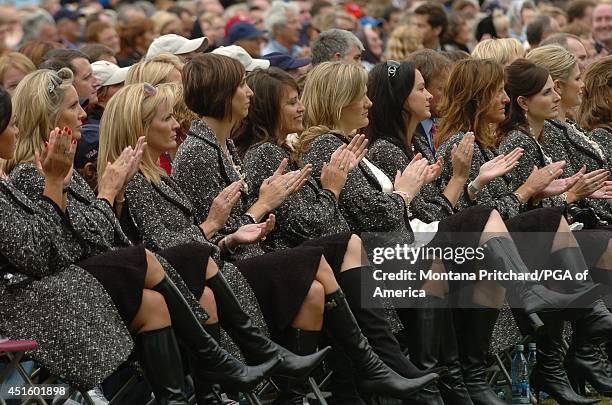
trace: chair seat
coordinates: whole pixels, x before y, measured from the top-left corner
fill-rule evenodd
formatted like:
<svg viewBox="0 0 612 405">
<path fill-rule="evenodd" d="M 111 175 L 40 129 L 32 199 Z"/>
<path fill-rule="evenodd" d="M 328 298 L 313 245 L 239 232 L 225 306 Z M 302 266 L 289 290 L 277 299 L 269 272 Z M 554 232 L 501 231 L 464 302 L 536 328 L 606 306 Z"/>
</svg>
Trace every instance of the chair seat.
<svg viewBox="0 0 612 405">
<path fill-rule="evenodd" d="M 0 342 L 0 354 L 5 353 L 9 353 L 36 349 L 38 346 L 37 342 L 33 340 L 7 340 L 9 341 Z"/>
</svg>

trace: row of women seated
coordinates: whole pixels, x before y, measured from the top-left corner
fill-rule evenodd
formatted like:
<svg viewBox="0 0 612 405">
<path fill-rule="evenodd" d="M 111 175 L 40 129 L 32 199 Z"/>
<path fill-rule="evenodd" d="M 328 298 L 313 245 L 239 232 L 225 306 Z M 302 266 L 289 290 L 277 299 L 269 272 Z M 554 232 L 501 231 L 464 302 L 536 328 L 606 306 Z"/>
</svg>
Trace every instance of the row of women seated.
<svg viewBox="0 0 612 405">
<path fill-rule="evenodd" d="M 493 328 L 505 299 L 516 310 L 524 333 L 537 333 L 539 359 L 531 377 L 534 386 L 566 404 L 592 403 L 572 389 L 559 354 L 563 321 L 570 320 L 576 325 L 568 360 L 577 374 L 589 371 L 593 387 L 612 392 L 612 382 L 603 367 L 592 366 L 596 346 L 612 339 L 612 316 L 599 298 L 612 266 L 612 247 L 607 227 L 571 232 L 564 207 L 583 200 L 599 219 L 611 214 L 607 166 L 573 152 L 562 158 L 541 146 L 541 137 L 569 136 L 564 112 L 576 106 L 559 102 L 558 85 L 566 96 L 572 88 L 570 76 L 553 81 L 542 63 L 520 59 L 506 69 L 488 59 L 457 62 L 444 89 L 436 157 L 424 137 L 414 133 L 418 122 L 430 117 L 430 100 L 422 75 L 412 62 L 384 62 L 367 74 L 361 67 L 339 62 L 321 63 L 310 72 L 301 95 L 293 78 L 275 69 L 246 74 L 241 63 L 221 55 L 203 54 L 182 66 L 182 84 L 129 83 L 106 104 L 100 125 L 96 192 L 71 166 L 84 115 L 69 71 L 38 70 L 23 78 L 12 100 L 2 92 L 0 151 L 7 177 L 0 182 L 2 210 L 0 245 L 4 276 L 0 286 L 0 332 L 13 338 L 36 339 L 41 346 L 31 355 L 54 373 L 80 388 L 98 385 L 126 360 L 133 349 L 159 403 L 186 403 L 182 360 L 188 360 L 198 403 L 209 403 L 214 382 L 242 391 L 251 389 L 269 375 L 278 379 L 280 391 L 276 404 L 302 404 L 306 393 L 302 381 L 324 360 L 333 371 L 331 404 L 369 404 L 373 395 L 390 396 L 411 404 L 502 404 L 486 382 L 486 362 Z M 465 284 L 429 279 L 414 285 L 428 294 L 418 307 L 402 308 L 396 301 L 362 305 L 361 282 L 373 272 L 360 237 L 373 232 L 397 235 L 408 242 L 419 232 L 428 232 L 431 246 L 451 246 L 450 235 L 467 234 L 464 244 L 483 249 L 486 268 L 516 276 L 500 282 L 482 281 Z M 576 274 L 588 269 L 593 277 L 559 285 L 524 281 L 518 276 L 551 264 Z M 437 272 L 476 272 L 475 267 L 433 257 L 418 264 Z M 588 113 L 590 129 L 609 134 L 609 114 Z M 238 347 L 248 367 L 220 347 L 222 329 Z M 179 147 L 176 136 L 185 123 L 176 121 L 174 112 L 188 110 L 183 119 L 192 125 Z M 158 166 L 161 155 L 174 154 L 171 177 Z M 587 74 L 607 69 L 612 61 L 609 57 L 595 64 Z M 401 346 L 394 334 L 403 329 L 407 339 Z M 513 238 L 525 232 L 538 232 L 538 238 Z M 365 127 L 367 136 L 354 134 Z M 601 162 L 608 161 L 600 146 Z"/>
</svg>

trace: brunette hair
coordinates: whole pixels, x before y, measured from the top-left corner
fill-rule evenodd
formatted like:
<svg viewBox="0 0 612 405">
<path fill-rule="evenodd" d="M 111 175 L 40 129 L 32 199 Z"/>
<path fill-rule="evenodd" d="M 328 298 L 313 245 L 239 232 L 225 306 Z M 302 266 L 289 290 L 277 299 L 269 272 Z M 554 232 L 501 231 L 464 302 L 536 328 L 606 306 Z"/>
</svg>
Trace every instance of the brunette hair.
<svg viewBox="0 0 612 405">
<path fill-rule="evenodd" d="M 369 111 L 369 124 L 367 130 L 367 136 L 371 143 L 380 138 L 387 138 L 392 142 L 407 148 L 405 141 L 406 122 L 410 119 L 410 112 L 403 107 L 405 102 L 414 88 L 416 70 L 414 62 L 401 62 L 398 68 L 394 66 L 390 60 L 376 65 L 370 73 L 367 88 L 368 97 L 373 104 Z"/>
<path fill-rule="evenodd" d="M 21 53 L 28 57 L 33 63 L 35 66 L 39 66 L 42 62 L 44 56 L 50 51 L 54 49 L 59 49 L 63 47 L 60 43 L 51 41 L 46 41 L 32 40 L 23 44 L 19 50 L 19 53 Z"/>
<path fill-rule="evenodd" d="M 112 25 L 105 21 L 96 21 L 91 23 L 91 24 L 87 26 L 86 34 L 85 38 L 87 43 L 99 43 L 99 35 L 103 30 L 114 28 Z"/>
<path fill-rule="evenodd" d="M 188 108 L 200 116 L 205 116 L 218 119 L 225 119 L 231 112 L 231 102 L 234 94 L 244 79 L 245 68 L 239 61 L 222 55 L 207 53 L 198 55 L 184 65 L 182 75 L 185 102 Z"/>
<path fill-rule="evenodd" d="M 438 129 L 438 136 L 437 145 L 439 146 L 458 132 L 473 131 L 478 141 L 486 147 L 493 147 L 497 144 L 495 134 L 490 128 L 486 118 L 491 102 L 499 91 L 503 81 L 504 75 L 502 65 L 492 60 L 466 59 L 457 62 L 449 74 L 449 78 L 446 84 L 444 94 L 438 108 L 441 123 Z"/>
<path fill-rule="evenodd" d="M 612 108 L 611 104 L 612 96 L 612 55 L 598 60 L 590 65 L 585 72 L 583 76 L 584 85 L 583 92 L 583 99 L 580 107 L 578 116 L 580 125 L 586 130 L 591 130 L 600 126 L 606 126 L 610 127 L 612 124 Z"/>
<path fill-rule="evenodd" d="M 119 24 L 117 28 L 118 34 L 120 38 L 120 51 L 117 57 L 130 57 L 136 50 L 136 40 L 146 32 L 154 30 L 154 25 L 153 21 L 147 18 L 137 18 L 126 23 Z"/>
<path fill-rule="evenodd" d="M 519 96 L 530 97 L 540 92 L 547 82 L 549 75 L 548 70 L 544 67 L 536 64 L 526 59 L 521 58 L 516 60 L 506 68 L 505 87 L 507 93 L 510 101 L 507 111 L 506 118 L 498 127 L 498 133 L 501 138 L 514 129 L 528 129 L 528 122 L 524 111 L 517 102 Z"/>
<path fill-rule="evenodd" d="M 238 130 L 232 136 L 240 155 L 244 156 L 250 148 L 266 142 L 274 143 L 280 146 L 285 143 L 286 134 L 282 134 L 278 132 L 281 119 L 281 99 L 287 88 L 300 92 L 296 81 L 287 73 L 280 69 L 272 67 L 267 70 L 258 69 L 250 73 L 245 80 L 254 93 L 251 102 L 248 115 Z"/>
</svg>

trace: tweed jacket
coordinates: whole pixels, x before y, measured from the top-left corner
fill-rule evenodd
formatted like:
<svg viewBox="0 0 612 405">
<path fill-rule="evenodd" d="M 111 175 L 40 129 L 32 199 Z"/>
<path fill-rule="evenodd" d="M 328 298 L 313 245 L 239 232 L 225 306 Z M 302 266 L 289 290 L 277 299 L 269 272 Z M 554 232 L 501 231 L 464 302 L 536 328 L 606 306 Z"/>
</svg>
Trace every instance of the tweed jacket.
<svg viewBox="0 0 612 405">
<path fill-rule="evenodd" d="M 547 120 L 544 126 L 543 133 L 542 148 L 547 155 L 551 157 L 553 161 L 565 160 L 566 166 L 564 170 L 563 177 L 568 177 L 580 170 L 583 165 L 587 167 L 587 172 L 603 168 L 610 169 L 611 165 L 602 147 L 595 141 L 586 136 L 582 131 L 573 124 L 566 124 L 556 120 Z M 612 223 L 612 200 L 600 200 L 587 198 L 579 203 L 586 207 L 591 207 L 602 220 Z"/>
<path fill-rule="evenodd" d="M 69 219 L 53 204 L 37 197 L 31 201 L 11 184 L 0 180 L 0 205 L 2 212 L 0 219 L 0 334 L 16 339 L 35 339 L 40 346 L 29 354 L 63 380 L 78 387 L 88 389 L 99 384 L 125 361 L 133 348 L 133 342 L 130 334 L 116 310 L 110 297 L 96 279 L 84 270 L 70 263 L 84 253 L 83 247 L 74 236 Z"/>
<path fill-rule="evenodd" d="M 590 139 L 595 141 L 601 148 L 606 156 L 608 164 L 608 169 L 612 171 L 612 128 L 596 128 L 589 132 L 587 135 Z"/>
<path fill-rule="evenodd" d="M 375 176 L 362 160 L 359 166 L 349 173 L 347 181 L 340 195 L 339 203 L 341 212 L 348 223 L 352 232 L 356 233 L 369 232 L 395 232 L 412 239 L 414 235 L 410 226 L 408 210 L 402 197 L 396 194 L 388 194 L 382 191 L 381 187 Z M 348 143 L 348 139 L 343 135 L 335 133 L 327 133 L 316 138 L 308 151 L 303 154 L 301 158 L 304 164 L 312 163 L 313 167 L 313 177 L 320 182 L 322 164 L 329 161 L 333 152 L 344 143 Z"/>
<path fill-rule="evenodd" d="M 499 153 L 507 154 L 518 147 L 523 149 L 524 153 L 515 169 L 506 176 L 510 178 L 512 189 L 515 190 L 523 184 L 531 174 L 534 166 L 541 168 L 550 163 L 552 159 L 543 149 L 533 137 L 521 130 L 513 130 L 508 133 L 501 142 L 498 148 Z M 541 200 L 540 207 L 547 207 L 564 206 L 565 204 L 560 196 L 554 196 Z"/>
<path fill-rule="evenodd" d="M 232 141 L 228 138 L 227 146 L 234 164 L 230 160 L 221 149 L 214 133 L 204 122 L 199 120 L 193 122 L 186 139 L 180 146 L 173 162 L 172 177 L 181 188 L 193 205 L 196 223 L 202 223 L 206 218 L 214 199 L 221 191 L 232 183 L 241 179 L 234 165 L 242 172 L 242 163 Z M 216 244 L 224 237 L 234 232 L 243 225 L 254 223 L 250 217 L 245 214 L 250 206 L 248 197 L 249 189 L 248 185 L 242 189 L 240 200 L 234 206 L 224 227 L 211 238 L 212 242 Z M 236 249 L 236 253 L 232 255 L 232 259 L 243 259 L 263 254 L 264 250 L 257 244 L 252 245 L 241 245 Z"/>
<path fill-rule="evenodd" d="M 472 205 L 479 204 L 484 204 L 496 209 L 505 220 L 526 211 L 527 207 L 519 202 L 516 196 L 512 194 L 515 188 L 512 188 L 510 178 L 506 175 L 494 179 L 481 190 L 473 201 L 469 198 L 466 189 L 468 184 L 476 178 L 479 172 L 480 167 L 488 161 L 493 159 L 499 154 L 495 150 L 483 147 L 477 140 L 474 144 L 474 151 L 471 164 L 469 176 L 456 208 L 460 210 Z M 452 175 L 452 149 L 454 145 L 460 143 L 464 135 L 464 132 L 459 132 L 450 138 L 439 147 L 437 151 L 437 155 L 444 157 L 444 164 L 440 178 L 443 186 L 447 185 Z"/>
<path fill-rule="evenodd" d="M 87 251 L 83 258 L 106 252 L 112 249 L 130 246 L 131 243 L 123 231 L 113 210 L 107 201 L 98 199 L 84 179 L 75 171 L 68 189 L 67 204 L 67 211 L 76 234 L 84 241 Z M 24 163 L 17 165 L 10 174 L 10 181 L 26 195 L 32 198 L 42 194 L 44 187 L 44 179 L 33 165 L 29 163 Z M 199 319 L 205 321 L 208 316 L 197 301 L 174 268 L 160 255 L 156 255 L 166 272 L 181 291 Z"/>
<path fill-rule="evenodd" d="M 398 145 L 395 140 L 388 138 L 384 138 L 378 139 L 369 146 L 369 155 L 370 161 L 378 167 L 391 179 L 395 177 L 397 170 L 403 171 L 410 162 L 414 154 L 421 151 L 422 146 L 419 141 L 422 137 L 415 134 L 412 141 L 413 150 L 407 151 L 402 145 Z M 413 216 L 424 222 L 429 223 L 439 221 L 448 216 L 452 215 L 454 211 L 452 205 L 440 190 L 439 179 L 431 183 L 424 185 L 419 192 L 413 199 L 410 204 L 410 210 Z M 433 156 L 428 145 L 424 145 L 432 158 Z"/>
<path fill-rule="evenodd" d="M 304 187 L 286 200 L 275 210 L 276 220 L 275 230 L 267 237 L 266 241 L 273 250 L 294 247 L 305 241 L 335 234 L 350 232 L 348 225 L 341 213 L 335 197 L 331 192 L 320 188 L 316 181 L 309 177 Z M 255 200 L 259 192 L 259 188 L 263 181 L 274 173 L 284 158 L 289 158 L 290 162 L 289 170 L 298 170 L 298 165 L 290 159 L 290 152 L 280 146 L 269 143 L 264 143 L 249 150 L 245 156 L 245 167 L 247 183 L 251 186 L 250 199 Z"/>
</svg>

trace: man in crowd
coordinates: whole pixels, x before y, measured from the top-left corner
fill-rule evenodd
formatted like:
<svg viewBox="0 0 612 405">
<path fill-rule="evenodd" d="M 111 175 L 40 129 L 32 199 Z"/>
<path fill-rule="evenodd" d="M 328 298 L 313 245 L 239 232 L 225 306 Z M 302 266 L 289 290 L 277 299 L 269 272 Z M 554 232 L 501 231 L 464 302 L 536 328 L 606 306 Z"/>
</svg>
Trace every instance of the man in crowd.
<svg viewBox="0 0 612 405">
<path fill-rule="evenodd" d="M 612 4 L 608 3 L 601 3 L 593 10 L 593 38 L 606 49 L 608 53 L 612 53 Z"/>
<path fill-rule="evenodd" d="M 349 31 L 338 29 L 331 29 L 321 33 L 314 41 L 312 47 L 312 66 L 327 61 L 336 61 L 341 60 L 346 62 L 360 64 L 362 51 L 364 51 L 364 47 L 360 40 L 352 33 Z"/>
<path fill-rule="evenodd" d="M 270 34 L 270 38 L 268 43 L 263 49 L 262 54 L 265 55 L 274 52 L 278 52 L 290 55 L 295 57 L 300 56 L 302 49 L 297 45 L 300 40 L 301 25 L 299 19 L 299 8 L 294 4 L 275 1 L 266 12 L 264 18 L 266 27 Z"/>
<path fill-rule="evenodd" d="M 265 43 L 264 32 L 257 29 L 254 25 L 249 22 L 237 22 L 229 29 L 228 34 L 229 43 L 232 45 L 236 45 L 245 49 L 252 58 L 260 58 L 262 46 Z"/>
<path fill-rule="evenodd" d="M 442 6 L 438 4 L 430 3 L 424 3 L 416 8 L 411 18 L 411 22 L 420 30 L 423 36 L 423 44 L 424 48 L 432 49 L 437 51 L 441 50 L 441 41 L 447 29 L 447 16 Z"/>
<path fill-rule="evenodd" d="M 72 49 L 57 49 L 49 51 L 45 56 L 41 68 L 46 68 L 56 70 L 66 67 L 70 69 L 74 75 L 74 79 L 73 84 L 83 105 L 87 99 L 89 105 L 93 106 L 98 102 L 97 95 L 97 90 L 100 85 L 100 83 L 93 74 L 91 65 L 86 55 L 80 51 Z"/>
</svg>

